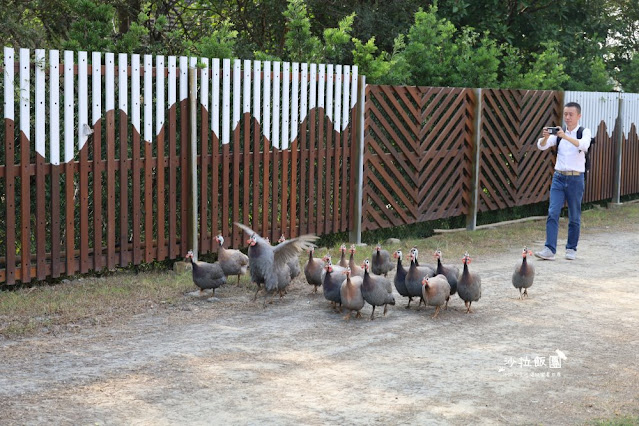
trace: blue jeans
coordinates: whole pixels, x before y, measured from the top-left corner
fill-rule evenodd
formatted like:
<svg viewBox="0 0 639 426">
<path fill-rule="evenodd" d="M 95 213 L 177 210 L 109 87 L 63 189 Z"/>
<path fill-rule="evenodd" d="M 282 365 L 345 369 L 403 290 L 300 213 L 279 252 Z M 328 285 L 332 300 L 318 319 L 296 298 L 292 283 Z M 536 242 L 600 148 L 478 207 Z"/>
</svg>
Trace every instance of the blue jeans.
<svg viewBox="0 0 639 426">
<path fill-rule="evenodd" d="M 584 191 L 584 177 L 583 173 L 576 176 L 568 176 L 555 172 L 553 176 L 550 192 L 550 200 L 546 225 L 546 239 L 545 246 L 549 248 L 555 254 L 556 250 L 560 214 L 565 201 L 567 203 L 569 219 L 567 244 L 565 249 L 571 249 L 576 250 L 579 238 L 580 230 L 581 204 Z"/>
</svg>

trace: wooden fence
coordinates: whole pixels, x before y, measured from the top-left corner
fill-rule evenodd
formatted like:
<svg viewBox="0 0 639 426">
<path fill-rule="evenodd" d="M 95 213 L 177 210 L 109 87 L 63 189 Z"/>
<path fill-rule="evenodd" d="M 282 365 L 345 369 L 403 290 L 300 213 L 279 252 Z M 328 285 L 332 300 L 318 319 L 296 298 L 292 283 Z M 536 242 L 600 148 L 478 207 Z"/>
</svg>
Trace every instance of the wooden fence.
<svg viewBox="0 0 639 426">
<path fill-rule="evenodd" d="M 180 258 L 191 248 L 202 254 L 216 250 L 215 234 L 223 234 L 226 246 L 244 247 L 243 234 L 231 224 L 238 220 L 275 241 L 282 233 L 291 238 L 303 233 L 328 234 L 348 231 L 357 239 L 364 231 L 526 205 L 546 200 L 554 160 L 549 152 L 539 152 L 534 145 L 543 125 L 560 124 L 562 105 L 568 98 L 585 103 L 584 116 L 597 109 L 588 125 L 596 134 L 592 172 L 587 183 L 586 202 L 614 197 L 617 137 L 623 141 L 619 187 L 621 195 L 639 193 L 639 145 L 635 120 L 639 109 L 639 95 L 622 94 L 627 105 L 619 129 L 614 131 L 618 94 L 422 87 L 366 86 L 354 66 L 309 64 L 70 52 L 46 51 L 6 48 L 0 65 L 4 123 L 0 128 L 0 283 L 8 284 Z"/>
<path fill-rule="evenodd" d="M 635 120 L 639 111 L 639 95 L 631 94 L 481 89 L 483 90 L 418 87 L 370 86 L 366 90 L 364 187 L 363 230 L 370 230 L 415 223 L 439 218 L 473 214 L 547 201 L 554 165 L 554 157 L 551 150 L 541 152 L 536 146 L 542 127 L 562 124 L 563 101 L 576 100 L 584 105 L 583 114 L 596 139 L 591 152 L 592 170 L 587 180 L 584 202 L 592 202 L 613 198 L 617 138 L 621 136 L 623 148 L 620 195 L 639 194 L 639 147 Z M 619 95 L 629 106 L 623 118 L 623 130 L 614 130 Z M 477 188 L 477 197 L 471 188 Z"/>
<path fill-rule="evenodd" d="M 13 49 L 5 47 L 0 79 L 4 93 L 4 125 L 0 130 L 0 250 L 0 283 L 25 282 L 182 257 L 188 249 L 199 246 L 199 254 L 217 250 L 214 236 L 221 232 L 230 246 L 243 246 L 242 234 L 232 223 L 239 220 L 275 241 L 283 233 L 289 238 L 305 232 L 324 234 L 348 231 L 352 199 L 351 158 L 358 69 L 347 66 L 249 61 L 104 54 L 64 52 L 62 62 L 58 51 L 20 49 L 18 59 Z M 189 69 L 198 69 L 196 78 L 189 82 Z M 193 166 L 198 171 L 196 182 L 191 181 Z M 189 223 L 194 209 L 197 224 Z M 189 99 L 189 88 L 198 89 Z M 196 239 L 190 236 L 193 229 L 198 231 Z M 192 112 L 190 99 L 197 105 Z M 191 144 L 194 131 L 197 144 Z"/>
</svg>

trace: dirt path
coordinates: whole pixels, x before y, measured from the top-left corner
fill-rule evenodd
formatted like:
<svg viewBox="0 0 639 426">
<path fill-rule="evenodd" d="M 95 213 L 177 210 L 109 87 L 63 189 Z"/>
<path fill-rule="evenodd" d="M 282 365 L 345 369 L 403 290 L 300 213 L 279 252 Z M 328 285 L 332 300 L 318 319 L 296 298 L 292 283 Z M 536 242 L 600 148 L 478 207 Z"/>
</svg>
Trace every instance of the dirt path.
<svg viewBox="0 0 639 426">
<path fill-rule="evenodd" d="M 124 325 L 86 328 L 75 333 L 0 342 L 0 418 L 3 424 L 291 424 L 572 424 L 619 415 L 639 415 L 639 269 L 639 237 L 632 233 L 583 235 L 578 261 L 535 262 L 538 272 L 528 300 L 520 301 L 509 280 L 518 254 L 506 253 L 487 259 L 475 259 L 470 268 L 483 276 L 483 294 L 474 314 L 465 315 L 462 301 L 456 297 L 449 310 L 433 321 L 432 308 L 404 310 L 406 302 L 397 294 L 398 305 L 390 308 L 387 317 L 346 321 L 331 311 L 322 296 L 310 295 L 310 287 L 298 280 L 284 300 L 262 309 L 246 291 L 229 296 L 230 289 L 220 289 L 217 304 L 196 300 L 180 309 L 148 312 Z"/>
</svg>

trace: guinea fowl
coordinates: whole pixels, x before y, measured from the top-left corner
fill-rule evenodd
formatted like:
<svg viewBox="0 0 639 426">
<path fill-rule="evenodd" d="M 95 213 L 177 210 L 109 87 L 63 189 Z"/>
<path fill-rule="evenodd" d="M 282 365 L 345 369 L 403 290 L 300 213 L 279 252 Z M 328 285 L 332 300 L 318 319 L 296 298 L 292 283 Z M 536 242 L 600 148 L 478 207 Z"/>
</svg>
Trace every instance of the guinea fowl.
<svg viewBox="0 0 639 426">
<path fill-rule="evenodd" d="M 469 272 L 468 266 L 471 262 L 471 259 L 468 253 L 465 253 L 463 260 L 464 265 L 462 274 L 458 278 L 457 291 L 461 299 L 464 300 L 467 309 L 466 313 L 471 313 L 471 306 L 473 301 L 478 301 L 481 297 L 481 277 L 477 274 L 473 274 Z"/>
<path fill-rule="evenodd" d="M 317 293 L 317 288 L 321 286 L 323 281 L 325 272 L 324 267 L 324 261 L 321 259 L 313 257 L 314 249 L 310 247 L 309 252 L 309 258 L 307 263 L 304 269 L 304 273 L 308 284 L 314 286 L 314 293 Z"/>
<path fill-rule="evenodd" d="M 354 255 L 356 251 L 355 244 L 351 245 L 350 250 L 349 267 L 351 271 L 351 276 L 356 276 L 363 277 L 364 275 L 364 271 L 361 267 L 356 264 L 354 257 Z"/>
<path fill-rule="evenodd" d="M 374 274 L 387 276 L 388 272 L 393 269 L 393 263 L 391 260 L 389 252 L 381 248 L 381 245 L 378 244 L 373 252 L 372 256 L 371 271 Z"/>
<path fill-rule="evenodd" d="M 458 277 L 460 273 L 459 268 L 453 265 L 444 265 L 442 262 L 442 251 L 438 249 L 434 252 L 434 256 L 437 260 L 437 267 L 435 273 L 437 274 L 441 274 L 445 276 L 450 286 L 450 296 L 454 295 L 457 291 L 457 285 Z M 448 301 L 447 299 L 445 309 L 447 309 Z"/>
<path fill-rule="evenodd" d="M 405 284 L 409 297 L 419 297 L 420 299 L 419 307 L 423 301 L 422 292 L 422 281 L 424 277 L 430 277 L 434 275 L 434 270 L 427 266 L 417 266 L 415 263 L 415 253 L 411 252 L 411 264 L 409 269 L 405 278 Z M 410 299 L 406 308 L 408 309 L 412 300 Z"/>
<path fill-rule="evenodd" d="M 303 235 L 286 241 L 276 246 L 272 246 L 249 227 L 235 221 L 235 225 L 242 229 L 249 235 L 248 244 L 249 244 L 248 255 L 250 263 L 250 271 L 252 280 L 258 284 L 258 292 L 259 290 L 259 285 L 263 283 L 265 288 L 264 307 L 266 304 L 266 298 L 269 293 L 279 292 L 281 299 L 284 289 L 291 283 L 291 276 L 289 267 L 287 263 L 292 259 L 298 256 L 300 252 L 313 247 L 312 242 L 319 238 L 314 235 Z"/>
<path fill-rule="evenodd" d="M 293 279 L 297 277 L 301 272 L 300 264 L 299 260 L 299 256 L 295 256 L 295 258 L 287 262 L 288 265 L 290 270 L 291 279 Z M 282 243 L 286 241 L 286 239 L 284 235 L 280 235 L 282 236 L 278 239 L 278 243 Z"/>
<path fill-rule="evenodd" d="M 418 251 L 417 247 L 412 247 L 411 251 L 415 256 L 415 265 L 418 267 L 426 267 L 432 269 L 434 272 L 437 268 L 438 267 L 434 264 L 426 264 L 420 265 L 418 258 L 419 254 L 419 249 Z"/>
<path fill-rule="evenodd" d="M 433 277 L 426 277 L 422 280 L 423 288 L 423 298 L 426 305 L 437 307 L 436 308 L 433 318 L 438 316 L 441 306 L 448 303 L 450 297 L 451 287 L 446 277 L 442 274 L 438 274 Z"/>
<path fill-rule="evenodd" d="M 362 286 L 362 295 L 365 301 L 370 304 L 373 308 L 370 319 L 374 321 L 374 313 L 376 306 L 384 306 L 384 310 L 383 315 L 386 316 L 388 304 L 395 305 L 395 300 L 392 291 L 392 285 L 389 279 L 380 275 L 374 275 L 370 274 L 370 263 L 368 259 L 365 259 L 363 264 L 364 274 Z"/>
<path fill-rule="evenodd" d="M 343 319 L 350 319 L 353 311 L 357 311 L 356 318 L 361 318 L 361 309 L 365 306 L 365 301 L 362 294 L 362 288 L 363 278 L 358 276 L 352 277 L 350 268 L 346 268 L 344 272 L 346 278 L 342 283 L 340 287 L 340 295 L 342 306 L 349 310 L 349 313 Z"/>
<path fill-rule="evenodd" d="M 401 296 L 409 298 L 409 305 L 405 308 L 409 308 L 410 303 L 412 300 L 412 296 L 410 296 L 406 287 L 405 278 L 408 272 L 402 265 L 402 257 L 403 255 L 401 250 L 398 250 L 393 253 L 393 257 L 397 259 L 396 273 L 394 277 L 394 284 L 396 289 Z"/>
<path fill-rule="evenodd" d="M 211 263 L 200 261 L 196 261 L 193 259 L 194 255 L 193 251 L 189 250 L 185 258 L 190 260 L 192 267 L 192 278 L 194 283 L 200 290 L 200 295 L 201 297 L 206 289 L 213 289 L 213 298 L 215 295 L 215 289 L 226 283 L 226 276 L 219 262 Z"/>
<path fill-rule="evenodd" d="M 326 263 L 324 267 L 325 271 L 323 283 L 323 292 L 326 299 L 331 302 L 331 303 L 336 310 L 339 303 L 339 312 L 341 312 L 341 304 L 342 306 L 340 291 L 341 286 L 345 279 L 344 272 L 347 269 L 336 265 L 332 265 L 330 258 L 326 258 Z"/>
<path fill-rule="evenodd" d="M 247 255 L 238 250 L 232 249 L 227 249 L 223 247 L 224 239 L 222 235 L 217 235 L 216 239 L 219 244 L 218 251 L 218 260 L 226 276 L 237 275 L 239 284 L 240 280 L 240 275 L 246 274 L 248 267 L 249 260 Z"/>
<path fill-rule="evenodd" d="M 345 243 L 340 246 L 340 260 L 338 264 L 339 266 L 344 268 L 349 267 L 349 263 L 346 258 L 346 254 L 347 250 Z"/>
<path fill-rule="evenodd" d="M 516 265 L 515 270 L 512 276 L 512 283 L 515 288 L 519 289 L 520 295 L 520 300 L 524 297 L 528 297 L 527 289 L 532 286 L 535 274 L 535 266 L 527 261 L 527 256 L 531 256 L 533 252 L 524 247 L 522 254 L 523 259 L 521 264 Z M 524 289 L 523 294 L 522 293 L 522 288 Z"/>
</svg>

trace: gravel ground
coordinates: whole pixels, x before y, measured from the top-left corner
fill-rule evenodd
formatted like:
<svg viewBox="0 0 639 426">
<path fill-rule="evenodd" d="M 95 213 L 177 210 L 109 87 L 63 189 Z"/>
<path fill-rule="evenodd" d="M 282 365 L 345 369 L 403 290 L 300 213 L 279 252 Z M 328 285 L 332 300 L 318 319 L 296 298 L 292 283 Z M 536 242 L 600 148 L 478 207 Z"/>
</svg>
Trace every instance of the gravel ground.
<svg viewBox="0 0 639 426">
<path fill-rule="evenodd" d="M 472 314 L 465 314 L 463 303 L 456 295 L 447 311 L 432 319 L 433 308 L 405 309 L 406 301 L 400 296 L 384 318 L 377 309 L 375 321 L 369 321 L 370 305 L 363 310 L 364 318 L 347 321 L 330 309 L 320 292 L 316 296 L 301 278 L 293 283 L 287 296 L 262 309 L 262 301 L 252 302 L 252 290 L 230 285 L 219 290 L 216 303 L 185 295 L 189 302 L 168 309 L 152 309 L 127 321 L 14 340 L 0 340 L 0 418 L 3 425 L 56 424 L 281 424 L 584 424 L 596 419 L 639 414 L 639 295 L 634 291 L 639 283 L 639 238 L 636 233 L 608 231 L 583 235 L 577 261 L 533 262 L 538 271 L 528 299 L 520 300 L 510 281 L 515 264 L 521 259 L 518 250 L 472 260 L 471 271 L 482 275 L 483 293 Z"/>
</svg>

